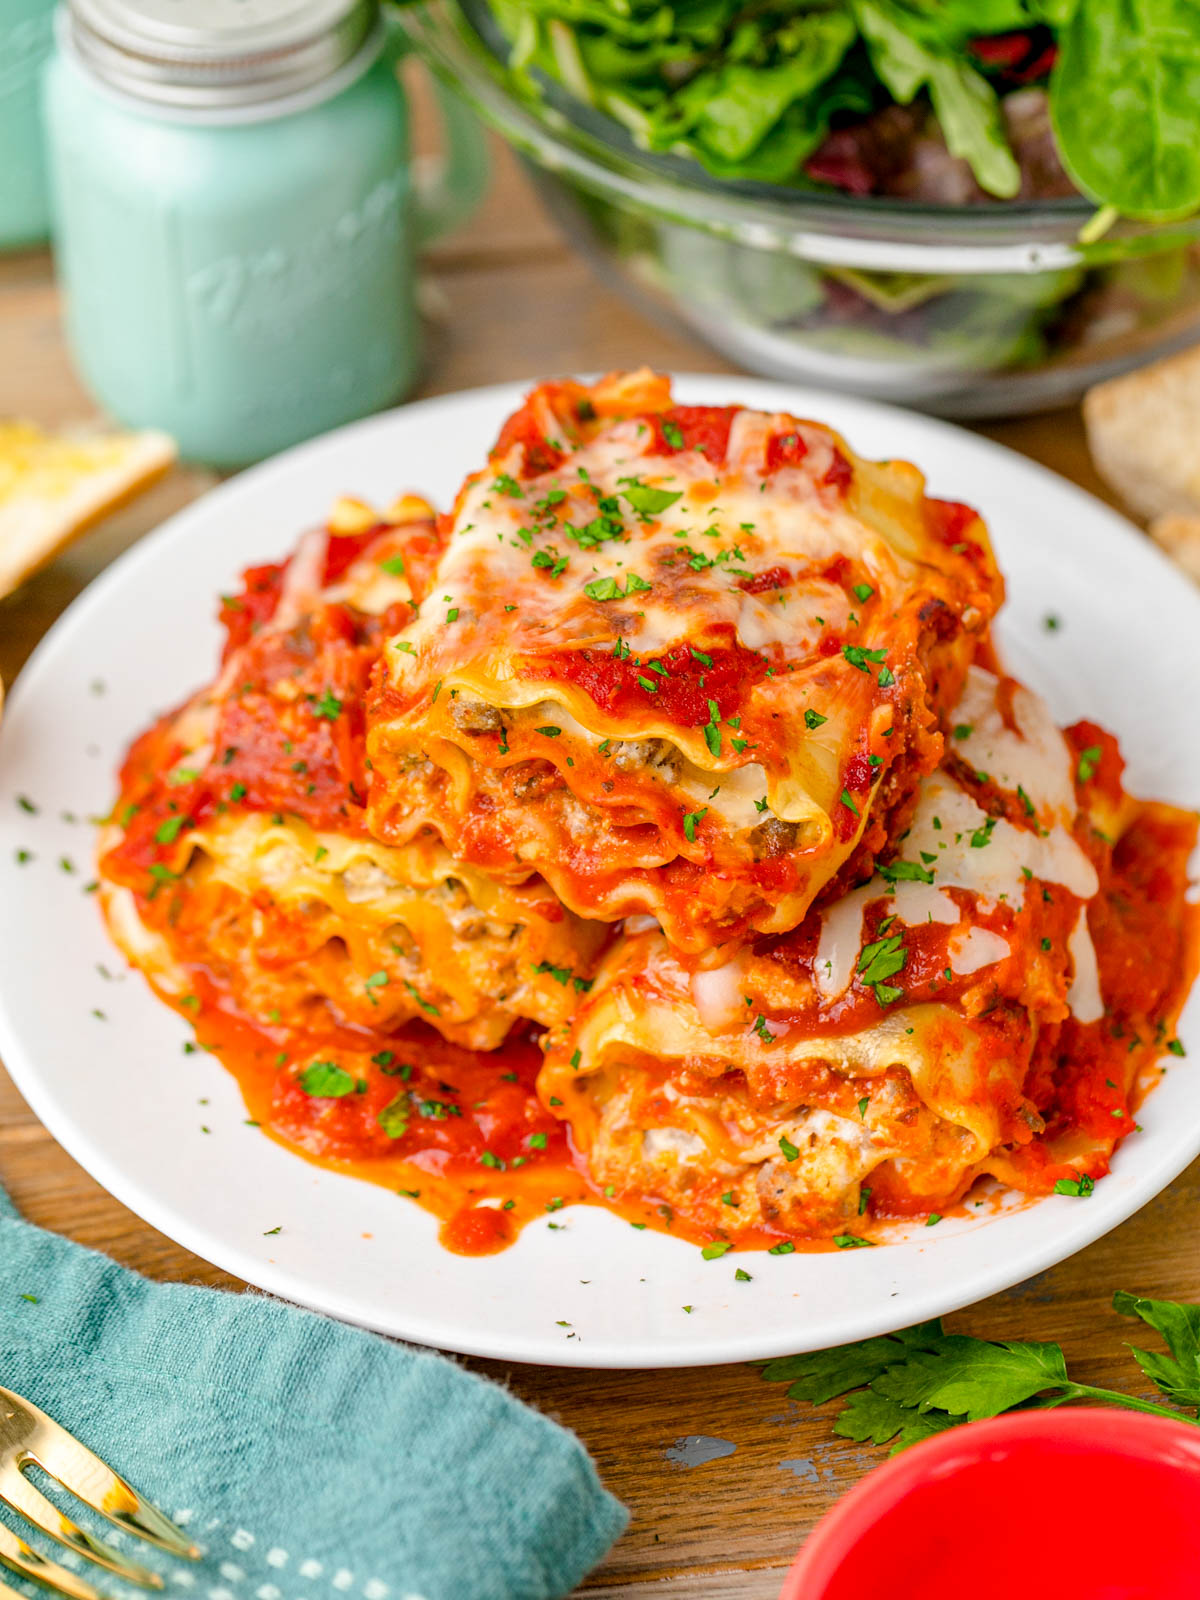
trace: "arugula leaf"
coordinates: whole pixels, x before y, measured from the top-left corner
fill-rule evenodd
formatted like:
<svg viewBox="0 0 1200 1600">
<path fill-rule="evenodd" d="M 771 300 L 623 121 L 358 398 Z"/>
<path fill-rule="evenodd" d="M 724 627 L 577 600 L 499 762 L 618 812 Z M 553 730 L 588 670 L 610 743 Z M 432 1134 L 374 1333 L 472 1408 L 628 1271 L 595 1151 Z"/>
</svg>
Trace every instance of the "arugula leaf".
<svg viewBox="0 0 1200 1600">
<path fill-rule="evenodd" d="M 1121 1315 L 1140 1318 L 1163 1336 L 1171 1352 L 1171 1357 L 1130 1347 L 1143 1371 L 1168 1398 L 1181 1405 L 1200 1409 L 1200 1306 L 1141 1298 L 1119 1290 L 1113 1298 L 1114 1309 Z"/>
</svg>

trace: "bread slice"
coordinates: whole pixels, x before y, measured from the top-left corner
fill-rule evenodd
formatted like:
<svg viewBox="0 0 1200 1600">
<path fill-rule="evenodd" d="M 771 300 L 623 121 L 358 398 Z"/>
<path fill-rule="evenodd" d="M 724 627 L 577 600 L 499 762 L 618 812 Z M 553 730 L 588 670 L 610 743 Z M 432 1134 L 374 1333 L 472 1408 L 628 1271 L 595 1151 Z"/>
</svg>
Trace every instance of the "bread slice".
<svg viewBox="0 0 1200 1600">
<path fill-rule="evenodd" d="M 1200 515 L 1186 516 L 1172 514 L 1152 520 L 1149 529 L 1151 536 L 1172 559 L 1199 584 L 1200 582 Z"/>
<path fill-rule="evenodd" d="M 22 580 L 51 559 L 77 535 L 163 475 L 175 459 L 175 442 L 160 432 L 83 432 L 49 435 L 27 421 L 0 421 L 0 597 L 14 590 Z"/>
<path fill-rule="evenodd" d="M 1093 388 L 1085 396 L 1083 410 L 1092 456 L 1099 473 L 1135 511 L 1146 517 L 1200 515 L 1200 345 Z"/>
</svg>

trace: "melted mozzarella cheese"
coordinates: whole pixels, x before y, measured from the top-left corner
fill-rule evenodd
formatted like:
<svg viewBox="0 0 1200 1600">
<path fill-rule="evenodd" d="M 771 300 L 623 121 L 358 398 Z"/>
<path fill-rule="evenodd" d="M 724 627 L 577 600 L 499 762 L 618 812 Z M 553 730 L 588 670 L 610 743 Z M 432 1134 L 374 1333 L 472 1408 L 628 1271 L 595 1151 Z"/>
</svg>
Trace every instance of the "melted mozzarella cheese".
<svg viewBox="0 0 1200 1600">
<path fill-rule="evenodd" d="M 719 967 L 695 972 L 690 977 L 691 998 L 705 1026 L 715 1032 L 721 1031 L 734 1023 L 744 1015 L 746 1009 L 743 997 L 745 986 L 744 963 L 739 957 Z"/>
<path fill-rule="evenodd" d="M 1030 877 L 1061 885 L 1079 898 L 1091 899 L 1100 887 L 1094 868 L 1073 836 L 1059 825 L 1042 835 L 987 816 L 977 802 L 941 771 L 925 781 L 910 831 L 903 843 L 903 857 L 927 862 L 939 888 L 963 888 L 990 902 L 1002 902 L 1018 910 L 1024 903 L 1025 884 Z"/>
<path fill-rule="evenodd" d="M 754 649 L 783 644 L 793 653 L 817 648 L 823 623 L 841 633 L 849 624 L 850 600 L 839 585 L 814 578 L 787 591 L 786 603 L 739 589 L 740 576 L 795 562 L 808 574 L 841 555 L 859 561 L 873 574 L 889 565 L 886 541 L 880 533 L 846 509 L 838 493 L 823 486 L 822 478 L 833 460 L 834 442 L 821 428 L 803 430 L 808 452 L 801 464 L 765 476 L 766 441 L 789 422 L 785 418 L 744 411 L 734 418 L 727 463 L 718 469 L 696 450 L 665 456 L 645 455 L 645 426 L 633 422 L 615 425 L 573 451 L 560 470 L 540 477 L 537 487 L 515 495 L 497 487 L 502 462 L 467 486 L 459 504 L 450 543 L 439 565 L 436 587 L 406 635 L 420 653 L 422 640 L 444 626 L 445 607 L 459 608 L 462 622 L 480 599 L 480 574 L 486 570 L 489 591 L 519 593 L 521 604 L 513 628 L 544 648 L 549 633 L 558 644 L 579 644 L 602 627 L 608 639 L 619 634 L 637 654 L 659 654 L 692 635 L 696 615 L 710 625 L 731 624 L 742 643 Z M 631 481 L 678 496 L 672 504 L 643 521 L 621 500 L 628 538 L 605 539 L 586 549 L 559 534 L 555 552 L 569 563 L 557 579 L 540 572 L 530 583 L 530 564 L 536 518 L 534 504 L 548 493 L 562 492 L 554 510 L 560 524 L 585 527 L 597 518 L 596 495 L 620 498 Z M 583 585 L 612 579 L 621 592 L 605 603 L 601 620 Z M 654 587 L 625 595 L 630 572 Z M 414 670 L 412 657 L 391 663 L 400 677 Z M 666 604 L 653 593 L 660 582 L 671 586 Z M 688 551 L 713 563 L 694 570 Z"/>
<path fill-rule="evenodd" d="M 998 787 L 1015 793 L 1019 787 L 1029 799 L 1042 826 L 1071 825 L 1077 812 L 1070 751 L 1042 698 L 1020 686 L 1013 691 L 1011 705 L 1016 731 L 1005 724 L 997 702 L 998 678 L 975 665 L 969 669 L 964 694 L 954 714 L 958 728 L 970 731 L 955 743 L 955 750 L 975 771 L 986 774 Z"/>
<path fill-rule="evenodd" d="M 971 892 L 986 906 L 1003 903 L 1015 911 L 1023 907 L 1026 883 L 1032 879 L 1060 885 L 1085 902 L 1095 896 L 1100 886 L 1094 867 L 1066 825 L 1075 815 L 1069 748 L 1038 698 L 1023 690 L 1014 695 L 1014 712 L 1023 731 L 1019 737 L 1004 727 L 995 708 L 996 678 L 972 667 L 970 693 L 955 711 L 956 718 L 974 716 L 972 736 L 959 746 L 975 746 L 976 755 L 986 750 L 996 781 L 1015 792 L 1018 783 L 1047 821 L 1041 833 L 990 817 L 948 773 L 940 771 L 923 781 L 912 825 L 902 841 L 901 859 L 923 866 L 934 878 L 933 884 L 903 878 L 890 885 L 879 876 L 823 910 L 813 978 L 819 995 L 828 1002 L 848 990 L 861 949 L 863 914 L 868 903 L 886 897 L 889 911 L 911 928 L 930 921 L 951 925 L 960 922 L 958 906 L 945 891 L 954 888 Z M 964 976 L 1004 958 L 1012 951 L 1000 936 L 976 927 L 951 939 L 951 969 Z M 1098 981 L 1081 980 L 1079 1003 L 1090 1011 L 1100 1004 Z M 1094 971 L 1095 959 L 1084 923 L 1078 972 Z"/>
<path fill-rule="evenodd" d="M 822 913 L 820 938 L 814 964 L 814 980 L 817 991 L 823 999 L 830 1000 L 842 995 L 849 986 L 862 947 L 862 919 L 867 903 L 889 892 L 881 879 L 875 879 L 870 883 L 843 895 Z"/>
<path fill-rule="evenodd" d="M 1068 940 L 1068 950 L 1073 966 L 1073 977 L 1067 996 L 1067 1001 L 1072 1013 L 1081 1023 L 1100 1021 L 1105 1011 L 1100 986 L 1097 957 L 1087 924 L 1086 907 L 1082 907 L 1077 921 Z"/>
<path fill-rule="evenodd" d="M 959 976 L 967 976 L 1005 959 L 1012 953 L 1010 943 L 993 931 L 977 926 L 971 926 L 964 929 L 958 929 L 949 939 L 948 948 L 951 970 Z"/>
</svg>

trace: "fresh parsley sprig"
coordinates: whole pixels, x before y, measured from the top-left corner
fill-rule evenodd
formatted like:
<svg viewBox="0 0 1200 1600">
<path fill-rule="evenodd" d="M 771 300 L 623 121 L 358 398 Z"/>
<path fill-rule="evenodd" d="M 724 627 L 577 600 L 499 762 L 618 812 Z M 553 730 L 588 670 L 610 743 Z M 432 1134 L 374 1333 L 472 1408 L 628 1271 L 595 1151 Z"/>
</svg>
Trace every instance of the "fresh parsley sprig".
<svg viewBox="0 0 1200 1600">
<path fill-rule="evenodd" d="M 833 1432 L 859 1442 L 892 1443 L 892 1453 L 963 1422 L 982 1420 L 1013 1410 L 1051 1409 L 1074 1400 L 1122 1407 L 1200 1425 L 1200 1417 L 1122 1392 L 1078 1383 L 1069 1377 L 1062 1347 L 1055 1343 L 987 1340 L 945 1332 L 937 1319 L 898 1332 L 830 1349 L 766 1361 L 760 1374 L 768 1382 L 788 1382 L 788 1397 L 821 1405 L 837 1397 L 850 1396 L 833 1424 Z M 1140 1319 L 1164 1337 L 1170 1355 L 1130 1347 L 1142 1371 L 1174 1405 L 1200 1412 L 1200 1306 L 1145 1298 L 1118 1290 L 1112 1303 L 1119 1314 Z"/>
</svg>

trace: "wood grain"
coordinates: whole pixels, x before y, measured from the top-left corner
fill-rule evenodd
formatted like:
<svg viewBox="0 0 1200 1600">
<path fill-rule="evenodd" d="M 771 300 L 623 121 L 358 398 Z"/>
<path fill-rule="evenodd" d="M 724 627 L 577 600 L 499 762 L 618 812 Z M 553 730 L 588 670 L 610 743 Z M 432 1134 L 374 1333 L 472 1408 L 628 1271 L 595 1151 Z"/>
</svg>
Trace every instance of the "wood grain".
<svg viewBox="0 0 1200 1600">
<path fill-rule="evenodd" d="M 580 1433 L 610 1486 L 634 1512 L 630 1531 L 582 1590 L 594 1600 L 647 1595 L 659 1585 L 682 1600 L 767 1600 L 778 1593 L 783 1571 L 814 1521 L 883 1454 L 835 1438 L 829 1426 L 837 1407 L 799 1407 L 745 1366 L 677 1372 L 593 1373 L 470 1362 Z M 541 216 L 512 159 L 499 149 L 489 203 L 471 224 L 439 245 L 428 258 L 424 294 L 431 332 L 421 395 L 559 371 L 609 368 L 640 363 L 684 370 L 729 370 L 721 360 L 682 336 L 658 330 L 594 282 Z M 1145 1389 L 1122 1344 L 1129 1327 L 1108 1308 L 1115 1287 L 1163 1297 L 1200 1299 L 1200 1258 L 1189 1235 L 1200 1195 L 1199 1163 L 1135 1218 L 1072 1260 L 951 1320 L 955 1327 L 985 1336 L 1060 1339 L 1082 1380 Z M 243 1285 L 159 1235 L 105 1193 L 49 1138 L 0 1071 L 0 1178 L 25 1216 L 153 1276 L 238 1289 Z M 59 303 L 47 255 L 31 254 L 0 262 L 0 414 L 27 415 L 45 426 L 85 418 L 94 410 L 72 373 L 59 330 Z M 8 683 L 58 613 L 114 556 L 214 481 L 203 471 L 181 468 L 148 496 L 113 516 L 0 606 L 0 674 Z M 995 424 L 981 430 L 1103 494 L 1089 463 L 1079 417 L 1074 411 Z M 680 1442 L 691 1434 L 725 1440 L 734 1450 L 699 1467 L 678 1464 Z"/>
</svg>

